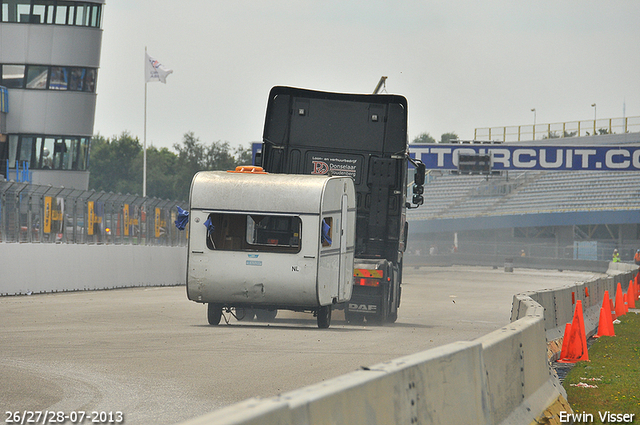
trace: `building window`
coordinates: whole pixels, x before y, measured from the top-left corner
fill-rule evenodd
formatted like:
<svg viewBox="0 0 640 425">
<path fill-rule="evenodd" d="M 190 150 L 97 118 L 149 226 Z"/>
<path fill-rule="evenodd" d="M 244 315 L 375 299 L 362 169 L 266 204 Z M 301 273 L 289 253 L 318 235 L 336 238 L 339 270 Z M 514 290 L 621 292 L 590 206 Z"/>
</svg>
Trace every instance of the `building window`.
<svg viewBox="0 0 640 425">
<path fill-rule="evenodd" d="M 9 135 L 8 139 L 9 145 L 9 164 L 10 168 L 15 168 L 15 162 L 17 159 L 17 157 L 18 135 Z"/>
<path fill-rule="evenodd" d="M 29 65 L 28 68 L 27 77 L 26 88 L 33 89 L 46 89 L 49 71 L 49 66 L 37 66 Z"/>
<path fill-rule="evenodd" d="M 97 28 L 101 28 L 101 18 L 102 4 L 59 0 L 0 0 L 0 22 L 61 25 L 82 26 Z"/>
<path fill-rule="evenodd" d="M 10 168 L 15 168 L 17 160 L 20 164 L 28 161 L 30 169 L 77 170 L 83 171 L 87 169 L 88 154 L 90 138 L 85 137 L 52 136 L 22 135 L 9 135 L 9 164 Z"/>
<path fill-rule="evenodd" d="M 10 88 L 44 89 L 57 90 L 85 91 L 86 92 L 95 93 L 96 88 L 97 70 L 93 68 L 63 67 L 59 66 L 29 65 L 6 65 L 0 65 L 1 73 L 0 85 Z"/>
<path fill-rule="evenodd" d="M 83 91 L 90 92 L 95 92 L 96 72 L 96 70 L 87 68 L 85 74 L 84 78 Z"/>
<path fill-rule="evenodd" d="M 70 4 L 66 2 L 57 2 L 56 7 L 55 20 L 55 24 L 62 25 L 67 25 L 69 21 L 69 12 L 71 8 Z"/>
<path fill-rule="evenodd" d="M 32 20 L 31 18 L 32 23 L 43 23 L 50 24 L 54 23 L 54 15 L 55 9 L 54 4 L 54 0 L 35 0 L 33 3 Z"/>
<path fill-rule="evenodd" d="M 8 88 L 24 88 L 25 65 L 2 65 L 2 81 L 1 85 L 3 85 Z"/>
<path fill-rule="evenodd" d="M 19 150 L 19 157 L 16 159 L 20 162 L 25 162 L 33 163 L 32 158 L 34 155 L 34 137 L 22 137 L 20 141 Z"/>
<path fill-rule="evenodd" d="M 51 78 L 49 88 L 53 90 L 67 90 L 68 86 L 68 69 L 64 67 L 58 67 L 56 66 L 51 68 Z"/>
</svg>

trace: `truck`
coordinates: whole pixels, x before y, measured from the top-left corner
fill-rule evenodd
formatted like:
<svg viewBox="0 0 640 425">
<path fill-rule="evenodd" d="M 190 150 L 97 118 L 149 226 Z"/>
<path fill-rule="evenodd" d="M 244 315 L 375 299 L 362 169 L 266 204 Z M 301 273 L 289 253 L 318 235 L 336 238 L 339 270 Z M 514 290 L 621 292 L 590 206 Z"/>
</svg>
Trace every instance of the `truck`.
<svg viewBox="0 0 640 425">
<path fill-rule="evenodd" d="M 207 319 L 210 325 L 218 325 L 225 312 L 232 314 L 239 320 L 250 320 L 255 312 L 259 320 L 275 319 L 278 309 L 314 313 L 319 328 L 329 328 L 331 319 L 332 306 L 348 301 L 352 295 L 355 242 L 355 189 L 351 178 L 342 176 L 268 174 L 258 167 L 239 167 L 231 172 L 217 171 L 198 172 L 193 178 L 190 191 L 188 254 L 187 259 L 187 295 L 190 300 L 207 305 Z"/>
<path fill-rule="evenodd" d="M 353 180 L 356 192 L 356 232 L 354 264 L 354 285 L 351 300 L 333 307 L 344 309 L 345 319 L 351 323 L 383 324 L 396 321 L 401 299 L 403 254 L 407 244 L 408 224 L 406 220 L 406 208 L 416 208 L 423 203 L 423 191 L 425 168 L 421 161 L 412 159 L 408 152 L 407 123 L 407 99 L 400 95 L 384 94 L 358 94 L 326 92 L 292 87 L 276 86 L 271 89 L 268 98 L 261 150 L 254 162 L 270 173 L 348 176 Z M 409 161 L 415 170 L 412 202 L 407 202 L 407 178 Z"/>
</svg>

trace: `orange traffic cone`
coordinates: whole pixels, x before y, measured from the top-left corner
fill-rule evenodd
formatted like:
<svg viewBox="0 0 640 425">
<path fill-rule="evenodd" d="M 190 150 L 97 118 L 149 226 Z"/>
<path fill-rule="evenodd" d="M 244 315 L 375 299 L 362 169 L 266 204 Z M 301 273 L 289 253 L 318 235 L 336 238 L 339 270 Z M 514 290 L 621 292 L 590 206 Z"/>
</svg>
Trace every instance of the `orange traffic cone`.
<svg viewBox="0 0 640 425">
<path fill-rule="evenodd" d="M 617 317 L 614 305 L 612 299 L 609 299 L 610 309 L 612 317 L 612 321 L 616 319 Z"/>
<path fill-rule="evenodd" d="M 602 306 L 600 311 L 600 315 L 598 329 L 597 334 L 593 336 L 596 338 L 603 336 L 615 336 L 614 326 L 611 318 L 612 316 L 610 308 L 610 301 L 608 291 L 605 291 Z"/>
<path fill-rule="evenodd" d="M 632 308 L 634 309 L 636 308 L 635 301 L 637 298 L 637 288 L 634 281 L 632 280 L 631 279 L 630 284 L 628 291 L 628 301 L 627 299 L 628 308 Z"/>
<path fill-rule="evenodd" d="M 560 360 L 566 358 L 568 346 L 569 336 L 571 332 L 571 323 L 566 323 L 565 328 L 564 336 L 563 338 L 560 356 Z"/>
<path fill-rule="evenodd" d="M 581 300 L 577 300 L 572 323 L 569 329 L 569 334 L 565 333 L 563 344 L 563 350 L 566 342 L 567 345 L 564 357 L 561 353 L 561 359 L 557 362 L 564 363 L 574 363 L 580 361 L 589 361 L 583 313 Z"/>
<path fill-rule="evenodd" d="M 630 280 L 628 289 L 627 294 L 627 301 L 626 299 L 627 305 L 627 309 L 635 308 L 635 289 L 633 281 L 634 280 Z"/>
<path fill-rule="evenodd" d="M 626 314 L 624 300 L 620 282 L 618 282 L 616 291 L 615 300 L 615 311 L 616 317 L 620 317 Z"/>
<path fill-rule="evenodd" d="M 624 293 L 624 302 L 627 306 L 626 307 L 628 313 L 630 308 L 636 308 L 636 304 L 633 300 L 633 288 L 629 288 L 629 289 L 625 295 Z"/>
</svg>

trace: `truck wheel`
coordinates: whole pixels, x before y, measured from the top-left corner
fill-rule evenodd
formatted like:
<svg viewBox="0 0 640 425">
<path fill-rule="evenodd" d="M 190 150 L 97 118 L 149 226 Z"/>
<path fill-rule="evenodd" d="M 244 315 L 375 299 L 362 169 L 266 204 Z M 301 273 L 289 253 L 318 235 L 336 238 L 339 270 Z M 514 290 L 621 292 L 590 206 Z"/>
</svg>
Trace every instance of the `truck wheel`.
<svg viewBox="0 0 640 425">
<path fill-rule="evenodd" d="M 322 306 L 318 309 L 317 316 L 317 323 L 319 328 L 324 329 L 329 328 L 331 320 L 332 305 Z"/>
<path fill-rule="evenodd" d="M 396 312 L 392 313 L 389 314 L 387 318 L 387 322 L 390 323 L 395 323 L 397 320 L 398 315 L 396 310 Z"/>
<path fill-rule="evenodd" d="M 219 324 L 221 319 L 223 306 L 219 304 L 208 303 L 207 315 L 209 324 L 215 326 Z"/>
<path fill-rule="evenodd" d="M 261 309 L 257 309 L 256 308 L 255 313 L 257 320 L 261 321 L 265 321 L 268 322 L 274 320 L 277 314 L 277 309 L 271 310 Z"/>
</svg>

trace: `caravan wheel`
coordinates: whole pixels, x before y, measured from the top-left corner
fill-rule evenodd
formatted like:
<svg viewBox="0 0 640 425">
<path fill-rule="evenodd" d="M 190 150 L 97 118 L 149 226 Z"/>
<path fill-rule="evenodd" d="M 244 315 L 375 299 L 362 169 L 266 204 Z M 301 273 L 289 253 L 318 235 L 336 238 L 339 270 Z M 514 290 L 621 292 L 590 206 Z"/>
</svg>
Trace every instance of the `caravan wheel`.
<svg viewBox="0 0 640 425">
<path fill-rule="evenodd" d="M 219 304 L 208 303 L 208 309 L 207 313 L 208 321 L 209 324 L 215 326 L 219 324 L 221 319 L 223 306 Z"/>
<path fill-rule="evenodd" d="M 331 320 L 332 305 L 322 306 L 318 309 L 317 314 L 317 323 L 319 328 L 324 329 L 329 328 Z"/>
<path fill-rule="evenodd" d="M 272 310 L 260 309 L 255 309 L 255 314 L 257 318 L 258 321 L 269 322 L 274 320 L 277 315 L 278 310 L 276 309 Z"/>
<path fill-rule="evenodd" d="M 253 321 L 253 320 L 255 316 L 255 311 L 252 309 L 241 307 L 236 307 L 235 311 L 236 313 L 236 317 L 238 321 Z"/>
</svg>

